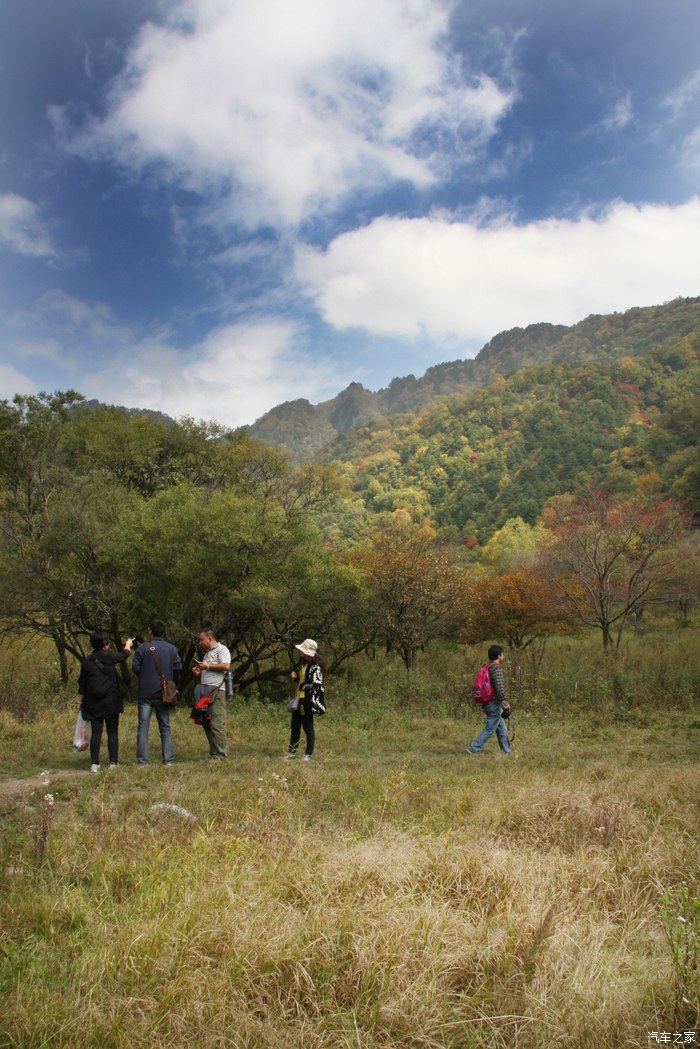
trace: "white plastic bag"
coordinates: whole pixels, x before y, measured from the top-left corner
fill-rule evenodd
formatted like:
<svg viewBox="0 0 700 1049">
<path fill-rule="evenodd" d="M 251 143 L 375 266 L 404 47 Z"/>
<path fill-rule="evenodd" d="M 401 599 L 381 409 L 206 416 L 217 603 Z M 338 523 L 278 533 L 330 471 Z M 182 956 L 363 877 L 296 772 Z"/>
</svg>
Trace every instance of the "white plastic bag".
<svg viewBox="0 0 700 1049">
<path fill-rule="evenodd" d="M 88 724 L 83 718 L 80 710 L 77 716 L 74 733 L 73 744 L 74 751 L 79 752 L 85 751 L 89 746 L 89 742 L 87 730 Z"/>
</svg>

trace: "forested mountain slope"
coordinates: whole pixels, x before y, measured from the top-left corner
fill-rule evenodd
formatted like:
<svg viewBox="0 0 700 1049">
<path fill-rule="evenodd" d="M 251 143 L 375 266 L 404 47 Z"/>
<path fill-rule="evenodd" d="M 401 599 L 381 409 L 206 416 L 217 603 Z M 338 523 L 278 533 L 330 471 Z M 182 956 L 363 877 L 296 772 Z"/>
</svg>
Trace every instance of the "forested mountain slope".
<svg viewBox="0 0 700 1049">
<path fill-rule="evenodd" d="M 571 327 L 541 323 L 500 333 L 482 348 L 476 358 L 443 363 L 430 368 L 420 379 L 411 375 L 393 380 L 387 388 L 375 393 L 354 382 L 333 399 L 314 405 L 303 399 L 287 402 L 272 409 L 249 427 L 252 436 L 267 443 L 285 445 L 301 458 L 311 458 L 354 427 L 367 425 L 392 415 L 414 410 L 446 396 L 488 386 L 496 376 L 507 376 L 526 365 L 596 360 L 613 361 L 625 356 L 638 357 L 652 350 L 678 346 L 687 338 L 692 346 L 700 333 L 700 298 L 674 300 L 666 305 L 632 309 L 623 313 L 591 316 Z"/>
<path fill-rule="evenodd" d="M 642 493 L 657 498 L 678 497 L 692 510 L 700 511 L 700 330 L 689 335 L 669 334 L 654 349 L 637 357 L 627 352 L 613 360 L 587 358 L 531 365 L 505 378 L 497 376 L 487 388 L 438 400 L 412 413 L 394 416 L 348 432 L 327 449 L 327 457 L 336 461 L 370 512 L 408 511 L 417 521 L 430 518 L 445 538 L 470 543 L 476 537 L 481 544 L 509 518 L 520 517 L 533 524 L 550 496 L 598 486 L 619 493 Z M 577 337 L 582 345 L 585 337 L 579 329 Z"/>
</svg>

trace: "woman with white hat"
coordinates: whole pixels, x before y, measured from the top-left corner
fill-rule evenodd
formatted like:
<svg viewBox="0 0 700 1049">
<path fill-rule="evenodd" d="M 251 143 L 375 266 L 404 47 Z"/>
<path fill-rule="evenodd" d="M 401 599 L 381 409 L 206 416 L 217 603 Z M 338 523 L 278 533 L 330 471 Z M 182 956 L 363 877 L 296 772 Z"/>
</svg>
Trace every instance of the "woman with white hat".
<svg viewBox="0 0 700 1049">
<path fill-rule="evenodd" d="M 288 760 L 295 759 L 303 727 L 306 740 L 305 752 L 302 760 L 309 761 L 313 755 L 315 739 L 314 714 L 321 715 L 325 713 L 324 690 L 323 680 L 326 667 L 324 662 L 317 654 L 317 642 L 311 639 L 306 639 L 300 644 L 295 646 L 302 656 L 302 663 L 299 671 L 292 671 L 290 677 L 296 686 L 294 695 L 288 706 L 292 712 L 289 750 L 284 758 Z"/>
</svg>

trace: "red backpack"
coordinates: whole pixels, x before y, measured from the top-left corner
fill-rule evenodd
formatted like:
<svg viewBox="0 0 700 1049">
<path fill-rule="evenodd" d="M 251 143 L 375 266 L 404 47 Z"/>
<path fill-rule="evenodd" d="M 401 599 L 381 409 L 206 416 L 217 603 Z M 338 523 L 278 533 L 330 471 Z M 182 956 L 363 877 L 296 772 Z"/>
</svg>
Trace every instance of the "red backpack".
<svg viewBox="0 0 700 1049">
<path fill-rule="evenodd" d="M 495 665 L 493 662 L 482 665 L 479 669 L 472 685 L 472 698 L 475 703 L 484 705 L 489 702 L 495 695 L 495 691 L 491 683 L 489 673 L 490 668 Z"/>
<path fill-rule="evenodd" d="M 210 726 L 212 718 L 211 707 L 213 703 L 213 697 L 206 696 L 202 696 L 195 704 L 190 712 L 190 716 L 196 724 Z"/>
</svg>

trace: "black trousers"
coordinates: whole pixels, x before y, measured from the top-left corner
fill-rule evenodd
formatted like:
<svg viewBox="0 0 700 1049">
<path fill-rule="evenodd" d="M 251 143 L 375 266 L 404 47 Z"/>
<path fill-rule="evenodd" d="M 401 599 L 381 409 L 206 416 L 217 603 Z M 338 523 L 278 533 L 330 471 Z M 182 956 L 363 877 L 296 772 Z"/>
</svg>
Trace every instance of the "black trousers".
<svg viewBox="0 0 700 1049">
<path fill-rule="evenodd" d="M 289 750 L 290 753 L 295 753 L 300 740 L 302 727 L 306 738 L 306 748 L 305 752 L 308 756 L 313 754 L 315 739 L 315 734 L 313 716 L 311 712 L 306 713 L 304 708 L 301 703 L 299 708 L 291 714 L 291 732 Z"/>
<path fill-rule="evenodd" d="M 119 747 L 118 732 L 119 715 L 103 719 L 91 719 L 90 755 L 92 764 L 100 764 L 99 758 L 103 729 L 103 724 L 106 725 L 108 751 L 110 763 L 116 764 L 118 760 L 118 751 Z"/>
</svg>

